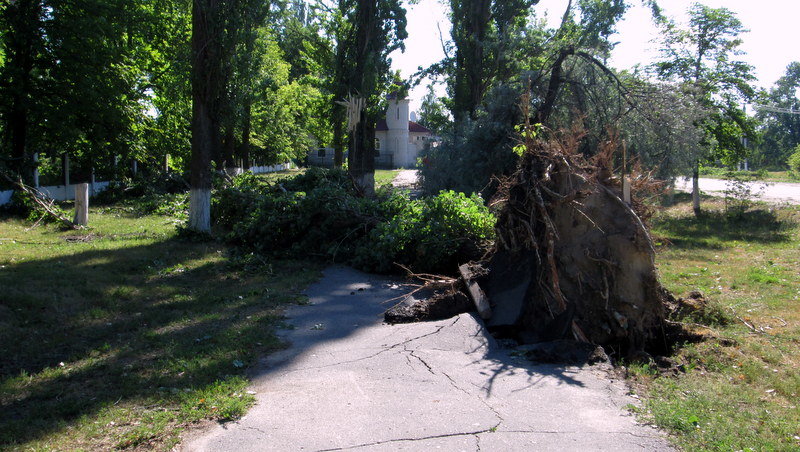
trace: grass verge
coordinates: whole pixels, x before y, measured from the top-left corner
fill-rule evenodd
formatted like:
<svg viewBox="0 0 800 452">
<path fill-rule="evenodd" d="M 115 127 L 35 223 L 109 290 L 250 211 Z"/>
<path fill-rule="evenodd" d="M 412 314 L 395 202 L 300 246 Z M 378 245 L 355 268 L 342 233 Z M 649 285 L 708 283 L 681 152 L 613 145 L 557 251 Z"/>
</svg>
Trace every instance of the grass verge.
<svg viewBox="0 0 800 452">
<path fill-rule="evenodd" d="M 742 170 L 732 173 L 739 177 L 748 180 L 771 182 L 800 183 L 800 179 L 794 174 L 789 171 L 746 171 Z M 730 172 L 727 168 L 703 167 L 701 170 L 701 177 L 721 179 L 727 178 Z"/>
<path fill-rule="evenodd" d="M 255 357 L 283 347 L 273 332 L 282 325 L 282 307 L 304 300 L 301 291 L 320 274 L 318 265 L 301 261 L 264 261 L 255 256 L 233 256 L 224 245 L 214 242 L 190 242 L 177 237 L 172 219 L 157 215 L 137 216 L 113 206 L 90 211 L 91 230 L 63 232 L 45 225 L 28 231 L 29 224 L 14 219 L 0 218 L 0 445 L 1 450 L 169 449 L 177 442 L 182 427 L 202 419 L 231 419 L 243 414 L 254 398 L 246 392 L 245 371 Z"/>
<path fill-rule="evenodd" d="M 773 208 L 761 206 L 738 215 L 724 214 L 721 200 L 704 201 L 705 213 L 697 219 L 692 215 L 690 202 L 685 196 L 680 203 L 657 214 L 653 219 L 655 240 L 659 246 L 657 261 L 665 286 L 679 296 L 693 290 L 701 290 L 730 320 L 727 325 L 693 326 L 707 334 L 708 341 L 681 346 L 676 358 L 684 372 L 671 376 L 660 375 L 653 367 L 646 365 L 633 366 L 628 370 L 645 397 L 643 414 L 646 419 L 673 433 L 677 445 L 687 450 L 800 450 L 800 268 L 800 207 Z"/>
<path fill-rule="evenodd" d="M 390 185 L 395 177 L 399 174 L 401 170 L 397 169 L 393 170 L 383 170 L 379 169 L 375 171 L 375 187 L 378 188 L 384 185 Z"/>
</svg>

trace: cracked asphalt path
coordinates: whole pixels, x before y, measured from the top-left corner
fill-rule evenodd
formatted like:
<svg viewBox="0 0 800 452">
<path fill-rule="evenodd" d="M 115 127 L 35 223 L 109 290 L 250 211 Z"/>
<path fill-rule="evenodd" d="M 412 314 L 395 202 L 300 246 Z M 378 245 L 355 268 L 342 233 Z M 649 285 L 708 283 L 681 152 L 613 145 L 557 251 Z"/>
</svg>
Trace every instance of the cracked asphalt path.
<svg viewBox="0 0 800 452">
<path fill-rule="evenodd" d="M 239 421 L 218 425 L 184 440 L 183 450 L 224 451 L 344 451 L 444 450 L 448 451 L 671 450 L 667 442 L 657 430 L 637 424 L 624 407 L 635 400 L 625 395 L 624 383 L 615 380 L 603 369 L 534 364 L 515 357 L 511 351 L 499 348 L 477 317 L 467 313 L 444 321 L 390 326 L 381 322 L 386 300 L 402 295 L 403 289 L 392 280 L 342 267 L 326 269 L 323 279 L 308 289 L 310 304 L 289 309 L 288 315 L 294 327 L 281 333 L 292 346 L 263 360 L 252 375 L 257 404 Z"/>
</svg>

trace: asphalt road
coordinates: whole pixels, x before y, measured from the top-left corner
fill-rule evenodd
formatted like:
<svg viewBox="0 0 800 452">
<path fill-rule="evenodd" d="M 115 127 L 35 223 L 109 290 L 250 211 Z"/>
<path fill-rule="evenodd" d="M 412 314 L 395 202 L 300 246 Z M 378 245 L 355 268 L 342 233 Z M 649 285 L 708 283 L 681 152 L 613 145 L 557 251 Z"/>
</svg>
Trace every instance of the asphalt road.
<svg viewBox="0 0 800 452">
<path fill-rule="evenodd" d="M 286 351 L 265 358 L 252 374 L 257 403 L 242 420 L 188 433 L 184 439 L 183 451 L 329 451 L 348 450 L 383 451 L 408 450 L 484 451 L 629 450 L 671 450 L 661 433 L 637 423 L 625 407 L 638 401 L 627 395 L 626 387 L 604 367 L 569 367 L 531 363 L 498 346 L 477 317 L 468 313 L 443 321 L 390 326 L 382 322 L 382 312 L 390 305 L 384 302 L 405 292 L 395 281 L 342 267 L 326 269 L 323 279 L 307 290 L 311 305 L 294 307 L 287 313 L 294 328 L 283 331 L 284 338 L 292 344 Z"/>
<path fill-rule="evenodd" d="M 800 204 L 800 184 L 796 183 L 756 182 L 748 183 L 754 196 L 750 199 L 771 202 L 795 204 Z M 699 178 L 699 184 L 701 192 L 714 195 L 723 195 L 726 188 L 727 181 L 723 180 L 706 178 Z M 686 179 L 681 178 L 676 181 L 676 189 L 681 191 L 688 192 L 692 192 L 692 178 Z"/>
</svg>

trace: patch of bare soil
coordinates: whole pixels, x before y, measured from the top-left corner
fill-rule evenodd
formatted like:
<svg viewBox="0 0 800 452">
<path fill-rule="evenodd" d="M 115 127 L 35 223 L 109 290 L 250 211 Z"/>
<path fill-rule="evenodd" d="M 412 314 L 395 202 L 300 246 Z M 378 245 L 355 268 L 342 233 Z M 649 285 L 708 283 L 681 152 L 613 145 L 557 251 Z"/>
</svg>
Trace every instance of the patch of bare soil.
<svg viewBox="0 0 800 452">
<path fill-rule="evenodd" d="M 410 296 L 384 313 L 385 322 L 392 324 L 442 320 L 467 312 L 474 310 L 474 306 L 465 293 L 455 287 L 445 290 L 432 291 L 424 290 Z"/>
</svg>

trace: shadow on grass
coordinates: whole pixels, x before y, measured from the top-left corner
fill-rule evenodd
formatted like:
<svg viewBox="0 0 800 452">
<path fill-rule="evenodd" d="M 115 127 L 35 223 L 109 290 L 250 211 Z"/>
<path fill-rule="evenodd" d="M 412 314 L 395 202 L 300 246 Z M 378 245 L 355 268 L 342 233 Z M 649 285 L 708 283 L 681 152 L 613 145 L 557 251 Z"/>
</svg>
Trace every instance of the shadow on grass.
<svg viewBox="0 0 800 452">
<path fill-rule="evenodd" d="M 743 212 L 735 213 L 727 213 L 723 211 L 704 211 L 697 218 L 693 215 L 661 218 L 653 222 L 656 230 L 660 233 L 667 235 L 673 246 L 683 248 L 721 249 L 729 246 L 726 242 L 738 241 L 754 243 L 767 244 L 786 242 L 792 240 L 792 231 L 796 223 L 788 219 L 779 218 L 775 211 L 762 209 L 754 209 Z"/>
<path fill-rule="evenodd" d="M 299 292 L 318 274 L 315 265 L 297 261 L 273 262 L 256 272 L 245 272 L 220 256 L 224 247 L 214 243 L 193 243 L 172 239 L 155 243 L 108 250 L 95 249 L 57 257 L 6 265 L 0 272 L 0 446 L 29 443 L 118 404 L 173 406 L 174 411 L 187 410 L 183 418 L 225 417 L 224 407 L 204 406 L 200 394 L 241 374 L 256 356 L 284 346 L 273 333 L 281 323 L 281 307 L 301 300 Z M 198 403 L 193 415 L 192 404 Z"/>
</svg>

